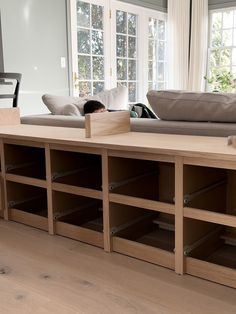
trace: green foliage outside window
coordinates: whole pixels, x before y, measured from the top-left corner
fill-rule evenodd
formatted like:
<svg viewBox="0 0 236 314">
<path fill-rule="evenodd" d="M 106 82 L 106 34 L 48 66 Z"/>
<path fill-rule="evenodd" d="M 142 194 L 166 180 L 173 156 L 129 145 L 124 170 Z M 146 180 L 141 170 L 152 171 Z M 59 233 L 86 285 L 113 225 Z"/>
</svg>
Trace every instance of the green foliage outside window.
<svg viewBox="0 0 236 314">
<path fill-rule="evenodd" d="M 215 68 L 212 72 L 212 73 L 211 77 L 204 77 L 207 81 L 212 91 L 225 92 L 236 92 L 236 78 L 233 77 L 233 74 L 225 69 L 220 68 L 220 69 Z"/>
<path fill-rule="evenodd" d="M 208 88 L 212 91 L 227 92 L 236 92 L 236 79 L 235 75 L 236 71 L 236 27 L 236 10 L 226 9 L 228 10 L 217 11 L 212 13 L 211 18 L 211 37 L 209 53 L 209 76 L 205 77 L 208 84 Z"/>
</svg>

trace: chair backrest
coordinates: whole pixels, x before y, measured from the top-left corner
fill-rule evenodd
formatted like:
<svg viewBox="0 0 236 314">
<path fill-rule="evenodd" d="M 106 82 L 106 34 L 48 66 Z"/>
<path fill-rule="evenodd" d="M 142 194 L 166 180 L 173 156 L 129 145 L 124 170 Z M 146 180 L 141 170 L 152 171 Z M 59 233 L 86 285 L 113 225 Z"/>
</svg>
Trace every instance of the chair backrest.
<svg viewBox="0 0 236 314">
<path fill-rule="evenodd" d="M 4 99 L 11 98 L 13 99 L 13 107 L 17 107 L 18 102 L 18 98 L 20 83 L 22 75 L 23 74 L 17 73 L 6 73 L 0 72 L 0 85 L 7 85 L 12 84 L 4 80 L 16 80 L 16 82 L 15 89 L 13 94 L 0 94 L 0 99 Z"/>
</svg>

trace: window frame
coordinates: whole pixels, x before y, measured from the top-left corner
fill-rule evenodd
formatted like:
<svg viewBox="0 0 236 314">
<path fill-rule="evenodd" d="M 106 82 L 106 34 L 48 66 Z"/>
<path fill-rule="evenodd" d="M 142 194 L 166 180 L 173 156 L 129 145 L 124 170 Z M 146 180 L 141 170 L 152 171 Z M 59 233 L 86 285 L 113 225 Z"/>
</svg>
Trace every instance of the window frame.
<svg viewBox="0 0 236 314">
<path fill-rule="evenodd" d="M 123 2 L 116 0 L 84 0 L 84 2 L 91 3 L 97 5 L 102 5 L 104 9 L 104 73 L 105 89 L 110 89 L 117 86 L 116 69 L 116 59 L 114 55 L 116 51 L 116 35 L 116 15 L 115 11 L 118 10 L 124 11 L 138 15 L 138 25 L 137 36 L 138 40 L 137 55 L 138 62 L 137 73 L 137 91 L 138 93 L 137 102 L 147 103 L 146 94 L 148 90 L 148 24 L 149 18 L 160 19 L 165 21 L 165 27 L 167 20 L 167 13 Z M 79 92 L 74 88 L 74 84 L 78 77 L 77 45 L 77 25 L 76 0 L 67 0 L 68 32 L 68 42 L 69 62 L 70 94 L 73 95 L 78 96 Z M 166 60 L 167 58 L 167 47 L 166 49 Z M 146 46 L 146 50 L 142 48 Z"/>
<path fill-rule="evenodd" d="M 225 66 L 226 67 L 229 68 L 231 73 L 233 73 L 232 70 L 232 65 L 236 68 L 236 64 L 234 65 L 233 65 L 232 60 L 232 53 L 233 49 L 236 49 L 236 42 L 234 46 L 233 43 L 233 33 L 236 32 L 236 27 L 234 27 L 234 22 L 236 19 L 236 15 L 233 20 L 233 25 L 231 28 L 227 28 L 227 29 L 232 30 L 232 45 L 228 46 L 223 46 L 222 43 L 222 30 L 224 30 L 223 25 L 223 23 L 220 29 L 221 33 L 221 45 L 220 47 L 212 47 L 212 38 L 213 34 L 212 27 L 213 14 L 216 13 L 221 12 L 222 14 L 222 19 L 223 17 L 223 13 L 229 11 L 235 11 L 236 13 L 236 6 L 231 6 L 233 7 L 229 7 L 214 9 L 209 10 L 209 14 L 208 35 L 208 42 L 207 63 L 207 77 L 209 77 L 211 73 L 211 69 L 214 68 L 221 68 L 225 67 L 222 65 L 213 67 L 210 66 L 210 62 L 211 52 L 217 49 L 218 48 L 220 51 L 224 49 L 231 49 L 230 64 Z M 205 88 L 208 92 L 210 89 L 208 83 L 206 82 Z M 235 72 L 235 77 L 236 75 L 236 70 Z"/>
</svg>

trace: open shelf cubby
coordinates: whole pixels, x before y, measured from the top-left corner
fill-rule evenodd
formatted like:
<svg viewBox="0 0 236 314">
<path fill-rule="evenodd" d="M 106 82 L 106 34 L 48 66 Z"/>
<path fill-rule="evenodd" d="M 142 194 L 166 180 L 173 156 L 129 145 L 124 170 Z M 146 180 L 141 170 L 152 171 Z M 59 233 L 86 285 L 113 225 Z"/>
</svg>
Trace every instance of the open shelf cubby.
<svg viewBox="0 0 236 314">
<path fill-rule="evenodd" d="M 109 193 L 112 201 L 116 201 L 115 195 L 120 195 L 134 197 L 139 199 L 143 199 L 162 202 L 172 204 L 174 203 L 174 164 L 172 163 L 147 160 L 118 157 L 109 157 Z"/>
<path fill-rule="evenodd" d="M 52 182 L 57 183 L 97 190 L 102 191 L 102 178 L 101 157 L 100 155 L 84 153 L 77 152 L 73 152 L 58 150 L 51 150 L 51 164 L 52 178 Z"/>
<path fill-rule="evenodd" d="M 101 247 L 104 247 L 103 240 L 103 216 L 102 201 L 97 199 L 80 196 L 62 192 L 53 191 L 53 214 L 55 223 L 55 227 L 56 233 L 71 238 L 90 244 Z"/>
<path fill-rule="evenodd" d="M 184 223 L 184 254 L 186 257 L 186 273 L 197 276 L 205 279 L 207 273 L 207 279 L 231 286 L 236 288 L 236 228 L 228 227 L 224 225 L 201 221 L 193 219 L 185 218 Z"/>
<path fill-rule="evenodd" d="M 136 207 L 112 203 L 110 203 L 110 233 L 112 237 L 112 245 L 114 251 L 134 257 L 156 264 L 164 266 L 169 268 L 174 269 L 174 258 L 175 234 L 174 215 L 167 214 Z"/>
<path fill-rule="evenodd" d="M 21 176 L 33 178 L 37 179 L 46 180 L 45 154 L 44 148 L 19 145 L 11 144 L 4 144 L 5 166 L 7 174 L 11 174 Z"/>
<path fill-rule="evenodd" d="M 16 221 L 39 228 L 44 230 L 48 230 L 48 221 L 47 198 L 47 190 L 43 188 L 36 187 L 34 186 L 7 181 L 6 183 L 7 195 L 7 203 L 9 215 L 9 219 Z"/>
<path fill-rule="evenodd" d="M 214 213 L 218 213 L 228 215 L 236 216 L 236 195 L 234 192 L 236 184 L 236 171 L 210 167 L 194 166 L 188 166 L 184 166 L 184 212 L 187 217 L 192 218 L 196 217 L 190 217 L 189 213 L 194 216 L 194 212 L 199 213 L 198 209 L 199 210 L 209 211 Z"/>
</svg>

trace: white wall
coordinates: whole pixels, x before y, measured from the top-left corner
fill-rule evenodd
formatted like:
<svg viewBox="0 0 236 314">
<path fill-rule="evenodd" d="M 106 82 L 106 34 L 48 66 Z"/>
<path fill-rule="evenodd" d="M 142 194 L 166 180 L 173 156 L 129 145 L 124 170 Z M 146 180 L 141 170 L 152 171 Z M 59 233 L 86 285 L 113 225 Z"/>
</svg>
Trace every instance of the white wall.
<svg viewBox="0 0 236 314">
<path fill-rule="evenodd" d="M 68 70 L 68 64 L 65 69 L 61 67 L 61 57 L 65 57 L 68 63 L 66 17 L 66 0 L 0 0 L 0 4 L 2 28 L 2 38 L 3 46 L 4 68 L 5 72 L 18 72 L 22 73 L 22 82 L 20 90 L 19 102 L 19 106 L 21 110 L 21 115 L 48 112 L 40 97 L 45 93 L 51 93 L 59 95 L 69 95 Z"/>
</svg>

